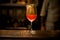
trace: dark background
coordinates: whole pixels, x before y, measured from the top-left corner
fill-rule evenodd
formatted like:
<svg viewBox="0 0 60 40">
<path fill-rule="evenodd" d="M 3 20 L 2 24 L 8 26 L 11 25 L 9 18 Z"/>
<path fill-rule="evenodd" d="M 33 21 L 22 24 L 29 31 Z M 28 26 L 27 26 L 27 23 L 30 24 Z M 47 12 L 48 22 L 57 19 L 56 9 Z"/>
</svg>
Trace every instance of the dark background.
<svg viewBox="0 0 60 40">
<path fill-rule="evenodd" d="M 0 29 L 5 29 L 5 27 L 13 27 L 13 24 L 17 22 L 19 25 L 17 26 L 22 27 L 27 27 L 27 29 L 29 24 L 30 26 L 30 22 L 25 18 L 27 17 L 24 17 L 24 21 L 21 21 L 20 23 L 16 20 L 18 20 L 15 15 L 14 17 L 13 18 L 11 17 L 9 15 L 9 11 L 8 10 L 10 9 L 14 10 L 15 7 L 15 12 L 18 7 L 18 9 L 21 8 L 19 9 L 24 8 L 24 11 L 26 7 L 22 7 L 14 6 L 13 7 L 9 6 L 0 6 Z M 40 13 L 43 1 L 44 0 L 38 0 L 37 13 L 37 19 L 34 21 L 32 26 L 33 30 L 40 30 L 40 23 L 41 25 L 40 17 Z M 11 1 L 9 0 L 0 0 L 0 4 L 5 3 L 9 3 Z M 2 14 L 2 9 L 3 9 L 7 10 L 7 11 L 6 15 Z M 12 22 L 11 22 L 12 18 L 13 19 L 15 20 Z M 9 20 L 9 23 L 7 23 L 7 20 Z M 16 1 L 17 0 L 14 0 L 14 4 Z M 23 15 L 25 15 L 24 13 Z M 16 19 L 14 19 L 14 18 L 15 18 Z M 24 25 L 23 26 L 23 24 L 24 24 Z"/>
</svg>

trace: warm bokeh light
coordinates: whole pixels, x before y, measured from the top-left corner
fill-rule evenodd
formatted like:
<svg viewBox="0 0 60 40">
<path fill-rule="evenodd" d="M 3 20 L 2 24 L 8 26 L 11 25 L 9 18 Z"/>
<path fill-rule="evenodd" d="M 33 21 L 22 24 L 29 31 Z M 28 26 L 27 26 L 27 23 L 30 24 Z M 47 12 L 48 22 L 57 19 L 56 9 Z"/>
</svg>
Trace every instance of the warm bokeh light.
<svg viewBox="0 0 60 40">
<path fill-rule="evenodd" d="M 36 31 L 31 30 L 30 33 L 32 34 L 36 34 Z"/>
</svg>

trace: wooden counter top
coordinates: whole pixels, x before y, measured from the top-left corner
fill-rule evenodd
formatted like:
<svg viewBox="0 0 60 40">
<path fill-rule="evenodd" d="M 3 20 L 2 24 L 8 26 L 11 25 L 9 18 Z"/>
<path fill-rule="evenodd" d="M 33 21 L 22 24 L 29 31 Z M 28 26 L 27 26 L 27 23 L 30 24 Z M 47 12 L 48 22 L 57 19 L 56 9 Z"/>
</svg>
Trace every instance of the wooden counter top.
<svg viewBox="0 0 60 40">
<path fill-rule="evenodd" d="M 0 30 L 0 37 L 25 37 L 38 38 L 44 38 L 49 37 L 53 37 L 57 36 L 57 35 L 60 31 L 59 30 L 53 31 L 46 31 L 34 30 L 31 31 L 27 30 Z"/>
</svg>

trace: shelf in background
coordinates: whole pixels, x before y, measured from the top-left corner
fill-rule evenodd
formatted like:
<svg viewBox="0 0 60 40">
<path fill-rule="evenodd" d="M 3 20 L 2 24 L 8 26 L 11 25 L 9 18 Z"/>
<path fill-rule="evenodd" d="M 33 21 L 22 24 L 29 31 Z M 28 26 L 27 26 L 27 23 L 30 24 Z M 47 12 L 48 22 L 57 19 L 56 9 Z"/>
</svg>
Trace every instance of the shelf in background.
<svg viewBox="0 0 60 40">
<path fill-rule="evenodd" d="M 29 5 L 27 4 L 11 4 L 7 3 L 5 4 L 0 4 L 0 6 L 13 6 L 11 7 L 16 6 L 20 6 L 18 7 Z M 39 5 L 34 5 L 37 7 Z"/>
<path fill-rule="evenodd" d="M 6 3 L 8 4 L 0 4 L 0 6 L 26 6 L 26 4 L 10 4 Z"/>
<path fill-rule="evenodd" d="M 7 27 L 4 29 L 9 30 L 27 30 L 27 27 Z"/>
</svg>

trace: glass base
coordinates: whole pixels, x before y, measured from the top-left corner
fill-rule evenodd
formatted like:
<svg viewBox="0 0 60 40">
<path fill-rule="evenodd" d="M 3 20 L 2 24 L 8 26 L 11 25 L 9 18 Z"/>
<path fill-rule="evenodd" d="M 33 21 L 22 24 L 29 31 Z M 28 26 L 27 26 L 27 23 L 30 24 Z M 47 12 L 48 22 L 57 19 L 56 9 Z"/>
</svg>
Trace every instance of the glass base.
<svg viewBox="0 0 60 40">
<path fill-rule="evenodd" d="M 31 35 L 32 34 L 36 34 L 36 32 L 32 30 L 30 30 Z"/>
</svg>

